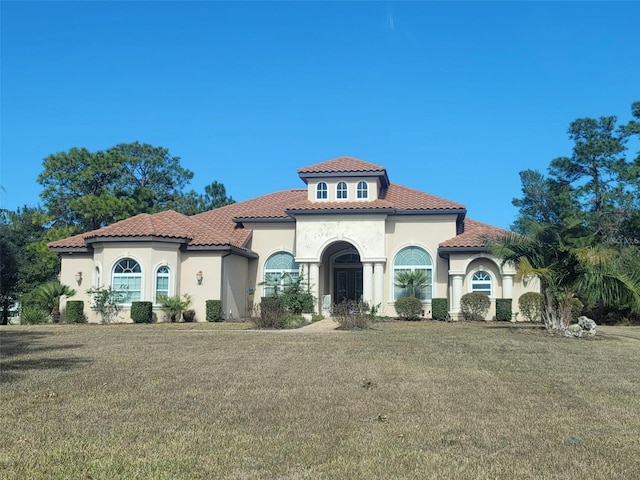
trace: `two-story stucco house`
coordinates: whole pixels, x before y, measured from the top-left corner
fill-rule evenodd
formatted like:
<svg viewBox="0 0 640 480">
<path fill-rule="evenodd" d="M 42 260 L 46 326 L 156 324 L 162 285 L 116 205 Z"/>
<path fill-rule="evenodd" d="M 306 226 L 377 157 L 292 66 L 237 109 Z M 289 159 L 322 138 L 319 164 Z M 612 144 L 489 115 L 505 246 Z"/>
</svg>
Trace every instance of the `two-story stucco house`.
<svg viewBox="0 0 640 480">
<path fill-rule="evenodd" d="M 515 271 L 491 256 L 485 247 L 486 237 L 504 234 L 504 230 L 469 219 L 464 205 L 390 182 L 386 168 L 351 157 L 341 157 L 299 169 L 298 174 L 305 187 L 276 192 L 192 216 L 185 216 L 174 211 L 138 215 L 100 229 L 50 243 L 49 248 L 62 257 L 61 281 L 77 290 L 74 300 L 85 300 L 88 309 L 91 300 L 85 290 L 106 284 L 123 291 L 125 298 L 119 321 L 130 321 L 127 306 L 136 299 L 155 302 L 158 295 L 190 295 L 197 320 L 205 321 L 205 302 L 210 299 L 222 301 L 225 319 L 245 317 L 273 287 L 264 284 L 265 279 L 277 279 L 288 273 L 292 275 L 303 274 L 316 298 L 316 311 L 326 313 L 331 304 L 348 299 L 363 299 L 387 316 L 395 316 L 394 301 L 407 293 L 395 285 L 395 275 L 402 270 L 424 270 L 432 284 L 416 293 L 423 303 L 425 316 L 430 317 L 431 298 L 447 297 L 452 318 L 458 317 L 462 294 L 475 291 L 485 293 L 493 300 L 487 319 L 494 318 L 496 298 L 510 298 L 516 307 L 519 295 L 538 288 L 533 284 L 525 285 L 517 280 Z M 101 319 L 93 312 L 89 312 L 89 321 L 96 322 Z"/>
</svg>

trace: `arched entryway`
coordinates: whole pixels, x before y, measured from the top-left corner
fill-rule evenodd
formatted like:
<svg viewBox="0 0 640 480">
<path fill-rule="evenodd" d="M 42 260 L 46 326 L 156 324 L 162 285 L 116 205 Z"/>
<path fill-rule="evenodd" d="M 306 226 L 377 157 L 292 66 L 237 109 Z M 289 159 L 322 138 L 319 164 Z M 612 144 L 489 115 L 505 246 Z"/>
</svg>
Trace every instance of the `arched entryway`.
<svg viewBox="0 0 640 480">
<path fill-rule="evenodd" d="M 339 303 L 349 300 L 361 300 L 363 293 L 363 267 L 361 262 L 359 253 L 353 245 L 345 241 L 338 241 L 328 246 L 323 254 L 323 259 L 324 271 L 328 273 L 326 280 L 330 280 L 325 286 L 325 291 L 330 293 L 332 303 Z"/>
</svg>

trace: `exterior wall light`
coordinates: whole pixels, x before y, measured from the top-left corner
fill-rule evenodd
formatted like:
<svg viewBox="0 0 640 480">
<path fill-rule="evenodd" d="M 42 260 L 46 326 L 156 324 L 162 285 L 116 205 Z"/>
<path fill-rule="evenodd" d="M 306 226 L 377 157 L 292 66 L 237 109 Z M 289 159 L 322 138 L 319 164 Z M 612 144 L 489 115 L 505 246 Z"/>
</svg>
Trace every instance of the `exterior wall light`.
<svg viewBox="0 0 640 480">
<path fill-rule="evenodd" d="M 82 272 L 77 272 L 75 275 L 75 279 L 78 285 L 80 285 L 82 281 Z"/>
<path fill-rule="evenodd" d="M 203 280 L 203 275 L 202 271 L 198 271 L 196 274 L 196 278 L 198 285 L 201 285 Z"/>
</svg>

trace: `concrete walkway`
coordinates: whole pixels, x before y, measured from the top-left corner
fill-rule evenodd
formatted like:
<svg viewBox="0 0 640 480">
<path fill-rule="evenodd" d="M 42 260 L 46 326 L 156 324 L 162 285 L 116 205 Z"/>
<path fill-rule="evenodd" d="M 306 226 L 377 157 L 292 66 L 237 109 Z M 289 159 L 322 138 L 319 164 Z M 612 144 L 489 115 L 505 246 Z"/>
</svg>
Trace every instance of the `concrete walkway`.
<svg viewBox="0 0 640 480">
<path fill-rule="evenodd" d="M 326 318 L 316 322 L 314 322 L 309 325 L 300 328 L 287 330 L 282 330 L 282 331 L 307 333 L 326 332 L 338 332 L 340 331 L 335 329 L 340 325 L 335 321 L 331 318 Z"/>
</svg>

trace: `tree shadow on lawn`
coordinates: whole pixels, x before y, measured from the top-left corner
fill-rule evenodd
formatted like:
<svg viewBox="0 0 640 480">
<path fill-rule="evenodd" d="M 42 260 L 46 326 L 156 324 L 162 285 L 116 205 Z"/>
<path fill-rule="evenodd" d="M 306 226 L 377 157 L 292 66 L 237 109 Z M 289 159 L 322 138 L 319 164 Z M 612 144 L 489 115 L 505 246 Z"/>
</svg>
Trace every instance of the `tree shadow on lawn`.
<svg viewBox="0 0 640 480">
<path fill-rule="evenodd" d="M 69 355 L 59 356 L 47 357 L 41 356 L 44 354 L 82 348 L 83 344 L 43 344 L 42 340 L 51 334 L 40 332 L 26 332 L 14 331 L 10 332 L 2 331 L 0 335 L 0 383 L 17 380 L 22 372 L 33 369 L 67 369 L 82 366 L 92 361 L 88 359 Z"/>
</svg>

